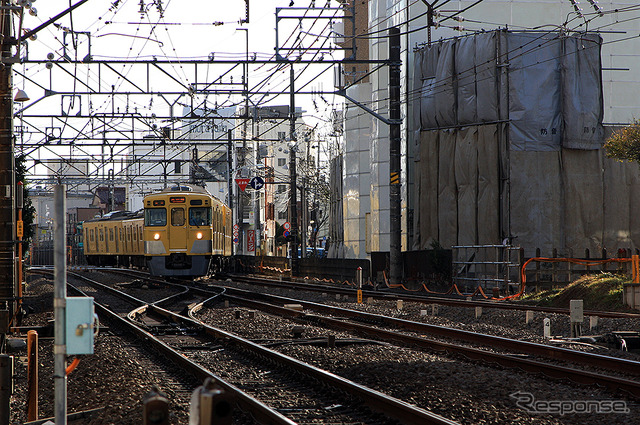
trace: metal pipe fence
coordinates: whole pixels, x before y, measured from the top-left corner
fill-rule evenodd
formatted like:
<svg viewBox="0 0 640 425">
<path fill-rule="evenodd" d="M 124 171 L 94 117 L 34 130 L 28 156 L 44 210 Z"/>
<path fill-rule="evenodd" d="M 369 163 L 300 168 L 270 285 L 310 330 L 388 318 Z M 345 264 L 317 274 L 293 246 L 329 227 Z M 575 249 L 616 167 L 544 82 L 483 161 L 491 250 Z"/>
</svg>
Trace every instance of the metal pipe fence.
<svg viewBox="0 0 640 425">
<path fill-rule="evenodd" d="M 466 246 L 452 246 L 453 257 L 452 261 L 453 275 L 453 281 L 458 287 L 466 292 L 473 291 L 479 286 L 486 290 L 492 290 L 498 288 L 505 293 L 510 292 L 511 288 L 519 285 L 519 273 L 521 261 L 520 247 L 509 245 L 470 245 Z"/>
</svg>

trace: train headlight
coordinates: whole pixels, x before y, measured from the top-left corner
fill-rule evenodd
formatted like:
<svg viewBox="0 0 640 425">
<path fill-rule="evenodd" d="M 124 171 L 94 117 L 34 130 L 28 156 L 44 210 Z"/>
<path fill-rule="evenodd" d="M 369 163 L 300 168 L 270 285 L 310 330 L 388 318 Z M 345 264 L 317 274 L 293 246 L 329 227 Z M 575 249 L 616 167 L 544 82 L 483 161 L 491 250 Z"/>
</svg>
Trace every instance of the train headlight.
<svg viewBox="0 0 640 425">
<path fill-rule="evenodd" d="M 155 241 L 156 240 L 159 240 L 160 238 L 160 233 L 155 233 L 153 237 Z"/>
<path fill-rule="evenodd" d="M 197 232 L 196 234 L 196 238 L 199 240 L 203 238 L 203 233 L 201 232 Z"/>
</svg>

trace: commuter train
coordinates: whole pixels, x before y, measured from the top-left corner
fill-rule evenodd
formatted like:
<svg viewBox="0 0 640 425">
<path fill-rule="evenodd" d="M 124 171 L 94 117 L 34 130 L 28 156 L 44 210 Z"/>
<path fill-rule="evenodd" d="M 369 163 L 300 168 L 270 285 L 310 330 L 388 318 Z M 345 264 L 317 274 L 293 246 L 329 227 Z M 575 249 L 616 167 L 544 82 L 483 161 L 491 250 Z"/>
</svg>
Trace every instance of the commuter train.
<svg viewBox="0 0 640 425">
<path fill-rule="evenodd" d="M 147 196 L 143 200 L 144 209 L 137 212 L 117 211 L 83 223 L 84 251 L 88 264 L 99 266 L 103 265 L 147 268 L 154 276 L 202 276 L 223 267 L 226 259 L 232 255 L 232 221 L 231 210 L 222 202 L 210 194 L 203 188 L 191 185 L 178 185 Z"/>
</svg>

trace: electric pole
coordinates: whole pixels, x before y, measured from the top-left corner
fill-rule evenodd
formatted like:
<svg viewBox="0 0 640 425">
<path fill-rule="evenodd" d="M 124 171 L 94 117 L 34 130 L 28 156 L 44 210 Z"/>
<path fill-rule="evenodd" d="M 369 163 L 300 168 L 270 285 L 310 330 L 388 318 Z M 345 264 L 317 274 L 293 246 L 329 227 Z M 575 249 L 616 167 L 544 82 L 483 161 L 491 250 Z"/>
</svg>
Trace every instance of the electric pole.
<svg viewBox="0 0 640 425">
<path fill-rule="evenodd" d="M 295 98 L 294 85 L 295 77 L 293 65 L 291 63 L 290 74 L 290 143 L 289 152 L 290 158 L 289 162 L 290 174 L 290 229 L 292 241 L 291 244 L 291 264 L 292 276 L 298 275 L 298 225 L 297 202 L 297 192 L 296 181 L 297 177 L 296 170 L 296 145 L 295 123 L 296 119 L 295 110 Z"/>
<path fill-rule="evenodd" d="M 254 198 L 254 250 L 254 255 L 259 255 L 259 250 L 261 243 L 261 231 L 260 210 L 261 190 L 254 190 L 252 191 Z M 260 144 L 259 140 L 260 130 L 259 110 L 258 107 L 254 107 L 254 115 L 255 129 L 254 136 L 255 164 L 256 174 L 259 169 L 258 166 L 260 163 Z"/>
<path fill-rule="evenodd" d="M 389 79 L 389 117 L 391 122 L 389 127 L 390 139 L 389 149 L 390 153 L 390 251 L 390 284 L 399 284 L 402 277 L 401 236 L 401 207 L 400 203 L 401 181 L 401 160 L 400 156 L 401 138 L 400 77 L 400 30 L 396 27 L 391 27 L 389 31 L 389 58 L 390 62 Z"/>
<path fill-rule="evenodd" d="M 9 331 L 10 319 L 15 308 L 16 281 L 15 270 L 15 221 L 14 187 L 15 183 L 14 150 L 12 133 L 13 129 L 13 107 L 11 74 L 13 57 L 11 48 L 13 39 L 11 35 L 12 17 L 11 2 L 7 0 L 1 0 L 1 30 L 2 34 L 0 77 L 0 274 L 3 278 L 0 282 L 0 334 L 5 334 Z"/>
<path fill-rule="evenodd" d="M 232 221 L 231 226 L 235 223 L 236 215 L 234 208 L 233 195 L 233 152 L 234 152 L 233 143 L 232 130 L 228 130 L 227 156 L 228 174 L 228 194 L 227 198 L 229 207 L 232 213 L 231 218 Z M 235 255 L 234 248 L 234 243 L 232 239 L 231 252 Z"/>
</svg>

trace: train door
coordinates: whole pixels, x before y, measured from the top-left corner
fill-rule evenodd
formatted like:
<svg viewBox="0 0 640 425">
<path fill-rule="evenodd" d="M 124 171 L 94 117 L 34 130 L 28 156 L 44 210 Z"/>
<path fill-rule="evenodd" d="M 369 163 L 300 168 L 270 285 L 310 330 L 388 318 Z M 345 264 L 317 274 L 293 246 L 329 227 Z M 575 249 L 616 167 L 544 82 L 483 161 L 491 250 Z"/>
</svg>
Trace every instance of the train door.
<svg viewBox="0 0 640 425">
<path fill-rule="evenodd" d="M 90 231 L 90 243 L 93 244 L 92 249 L 92 254 L 97 253 L 98 253 L 98 238 L 96 235 L 97 229 L 91 228 Z"/>
<path fill-rule="evenodd" d="M 172 206 L 170 210 L 170 220 L 171 218 L 169 229 L 169 249 L 172 251 L 187 251 L 187 232 L 185 208 L 183 207 Z"/>
<path fill-rule="evenodd" d="M 136 254 L 140 253 L 138 235 L 138 227 L 137 225 L 132 228 L 132 243 L 133 249 Z"/>
<path fill-rule="evenodd" d="M 219 248 L 219 227 L 220 225 L 218 217 L 218 209 L 216 208 L 213 213 L 213 232 L 212 251 L 216 254 Z"/>
<path fill-rule="evenodd" d="M 99 230 L 99 245 L 102 250 L 103 253 L 109 253 L 108 246 L 105 235 L 106 234 L 106 230 L 104 227 L 100 227 Z"/>
</svg>

